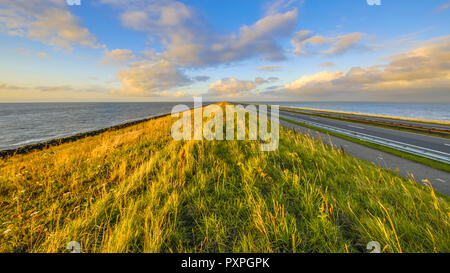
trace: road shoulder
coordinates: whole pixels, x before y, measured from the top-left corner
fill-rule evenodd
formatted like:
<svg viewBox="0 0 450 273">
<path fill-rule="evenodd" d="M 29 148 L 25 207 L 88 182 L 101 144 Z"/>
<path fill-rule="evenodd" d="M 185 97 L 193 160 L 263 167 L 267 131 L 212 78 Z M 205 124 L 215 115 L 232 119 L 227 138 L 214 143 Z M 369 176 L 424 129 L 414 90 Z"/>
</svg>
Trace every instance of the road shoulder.
<svg viewBox="0 0 450 273">
<path fill-rule="evenodd" d="M 286 127 L 320 140 L 329 145 L 333 145 L 340 148 L 342 147 L 346 152 L 354 156 L 372 163 L 382 168 L 391 170 L 406 178 L 413 179 L 422 184 L 424 180 L 428 180 L 436 190 L 450 197 L 450 173 L 440 170 L 412 161 L 359 144 L 333 136 L 295 124 L 280 120 L 280 124 Z"/>
</svg>

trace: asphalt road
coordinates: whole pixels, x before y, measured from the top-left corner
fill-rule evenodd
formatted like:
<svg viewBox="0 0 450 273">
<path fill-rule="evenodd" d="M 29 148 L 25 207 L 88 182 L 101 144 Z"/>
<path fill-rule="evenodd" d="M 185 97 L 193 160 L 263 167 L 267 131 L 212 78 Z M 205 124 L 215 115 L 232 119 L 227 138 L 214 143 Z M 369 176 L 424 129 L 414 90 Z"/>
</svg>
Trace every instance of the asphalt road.
<svg viewBox="0 0 450 273">
<path fill-rule="evenodd" d="M 429 129 L 435 129 L 442 130 L 450 132 L 450 125 L 421 122 L 406 120 L 392 119 L 388 118 L 376 117 L 372 117 L 360 115 L 355 115 L 340 113 L 334 113 L 318 111 L 307 110 L 301 109 L 302 110 L 289 109 L 289 111 L 299 111 L 312 114 L 323 114 L 328 115 L 339 118 L 340 117 L 357 118 L 363 121 L 376 121 L 385 122 L 393 124 L 405 125 L 419 127 Z M 282 110 L 282 108 L 279 109 Z"/>
<path fill-rule="evenodd" d="M 330 145 L 337 147 L 343 147 L 347 153 L 359 158 L 370 162 L 382 168 L 391 170 L 404 177 L 415 180 L 419 183 L 424 184 L 424 180 L 428 180 L 432 185 L 434 189 L 450 197 L 450 173 L 445 171 L 440 170 L 412 161 L 381 151 L 359 144 L 303 127 L 295 124 L 280 120 L 280 124 L 284 126 L 308 135 Z"/>
<path fill-rule="evenodd" d="M 432 184 L 433 188 L 450 197 L 450 173 L 385 152 L 362 145 L 354 142 L 330 135 L 295 124 L 286 121 L 280 120 L 280 124 L 284 126 L 308 135 L 332 146 L 344 148 L 347 153 L 359 158 L 370 162 L 382 168 L 391 170 L 406 178 L 412 179 L 422 184 L 426 181 Z M 450 140 L 442 138 L 379 127 L 319 117 L 288 112 L 280 111 L 279 115 L 288 119 L 300 122 L 307 121 L 360 133 L 377 137 L 384 138 L 395 141 L 402 141 L 405 143 L 439 151 L 441 153 L 450 153 Z"/>
<path fill-rule="evenodd" d="M 372 136 L 383 138 L 388 140 L 395 141 L 424 148 L 446 154 L 450 157 L 450 139 L 443 138 L 408 132 L 398 130 L 366 125 L 343 121 L 313 116 L 282 111 L 280 111 L 280 116 L 290 119 L 303 120 L 320 124 L 334 127 L 339 129 L 343 129 Z"/>
</svg>

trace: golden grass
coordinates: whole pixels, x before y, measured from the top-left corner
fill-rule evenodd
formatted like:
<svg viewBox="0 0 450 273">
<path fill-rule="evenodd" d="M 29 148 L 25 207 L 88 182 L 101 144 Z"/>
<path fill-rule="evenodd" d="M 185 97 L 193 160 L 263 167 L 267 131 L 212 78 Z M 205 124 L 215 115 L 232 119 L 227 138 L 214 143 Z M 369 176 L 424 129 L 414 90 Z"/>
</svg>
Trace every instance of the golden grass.
<svg viewBox="0 0 450 273">
<path fill-rule="evenodd" d="M 384 252 L 450 252 L 449 198 L 434 194 L 433 189 L 399 177 L 392 173 L 352 157 L 301 134 L 282 128 L 280 134 L 280 148 L 274 152 L 260 152 L 260 141 L 173 141 L 169 131 L 174 120 L 170 117 L 163 117 L 126 128 L 103 133 L 99 135 L 28 154 L 0 160 L 0 252 L 66 252 L 66 244 L 71 241 L 80 241 L 83 252 L 362 252 L 369 241 L 379 241 Z"/>
</svg>

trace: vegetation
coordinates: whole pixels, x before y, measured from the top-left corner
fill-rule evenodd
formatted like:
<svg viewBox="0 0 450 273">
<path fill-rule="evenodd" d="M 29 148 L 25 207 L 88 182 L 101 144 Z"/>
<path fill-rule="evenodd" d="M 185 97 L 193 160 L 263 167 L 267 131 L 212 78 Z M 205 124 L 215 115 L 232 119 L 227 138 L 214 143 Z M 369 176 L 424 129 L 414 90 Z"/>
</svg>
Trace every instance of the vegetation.
<svg viewBox="0 0 450 273">
<path fill-rule="evenodd" d="M 305 112 L 293 111 L 289 110 L 285 110 L 282 108 L 280 108 L 280 111 L 292 113 L 297 114 L 301 114 L 305 115 L 314 116 L 336 120 L 341 120 L 358 124 L 369 125 L 371 126 L 397 130 L 414 133 L 432 136 L 450 139 L 450 133 L 447 131 L 439 131 L 435 130 L 435 131 L 422 128 L 409 126 L 407 127 L 403 127 L 396 125 L 392 123 L 391 124 L 359 119 L 355 118 L 355 119 L 337 116 L 326 115 L 320 114 L 316 114 Z"/>
<path fill-rule="evenodd" d="M 380 145 L 349 136 L 335 132 L 329 131 L 321 128 L 282 117 L 279 119 L 295 124 L 331 135 L 366 146 L 375 149 L 385 152 L 413 161 L 432 167 L 438 169 L 450 172 L 450 165 L 434 160 L 412 154 Z"/>
<path fill-rule="evenodd" d="M 114 130 L 44 150 L 0 160 L 0 252 L 65 252 L 69 241 L 80 241 L 83 252 L 365 252 L 368 241 L 379 241 L 383 252 L 450 252 L 449 198 L 436 194 L 430 186 L 423 186 L 353 157 L 313 139 L 285 128 L 281 128 L 279 149 L 274 152 L 262 152 L 258 141 L 173 141 L 170 132 L 174 118 L 164 117 L 125 128 Z"/>
<path fill-rule="evenodd" d="M 450 125 L 450 121 L 434 120 L 427 119 L 413 118 L 404 117 L 392 116 L 382 115 L 372 114 L 356 113 L 352 112 L 338 111 L 320 109 L 311 109 L 303 108 L 291 107 L 281 106 L 280 108 L 286 109 L 301 110 L 299 111 L 305 110 L 312 111 L 329 113 L 336 114 L 344 113 L 345 114 L 354 116 L 359 117 L 363 116 L 370 117 L 378 117 L 386 119 L 399 120 L 415 121 L 417 122 L 433 124 L 443 124 Z"/>
</svg>

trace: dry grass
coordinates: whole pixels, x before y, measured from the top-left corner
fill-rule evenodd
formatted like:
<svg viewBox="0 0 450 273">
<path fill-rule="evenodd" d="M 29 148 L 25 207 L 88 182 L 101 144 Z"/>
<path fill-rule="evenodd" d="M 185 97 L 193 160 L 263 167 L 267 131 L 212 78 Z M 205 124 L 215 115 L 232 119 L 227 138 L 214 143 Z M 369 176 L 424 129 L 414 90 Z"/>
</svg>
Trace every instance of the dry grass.
<svg viewBox="0 0 450 273">
<path fill-rule="evenodd" d="M 308 137 L 283 128 L 280 133 L 280 146 L 276 152 L 260 152 L 259 141 L 173 141 L 170 134 L 172 118 L 164 117 L 127 128 L 108 132 L 71 143 L 0 161 L 0 252 L 65 252 L 68 241 L 80 241 L 83 252 L 364 252 L 367 242 L 377 240 L 385 252 L 450 252 L 449 217 L 449 198 L 434 194 L 433 189 L 399 177 L 392 173 L 342 153 Z"/>
</svg>

